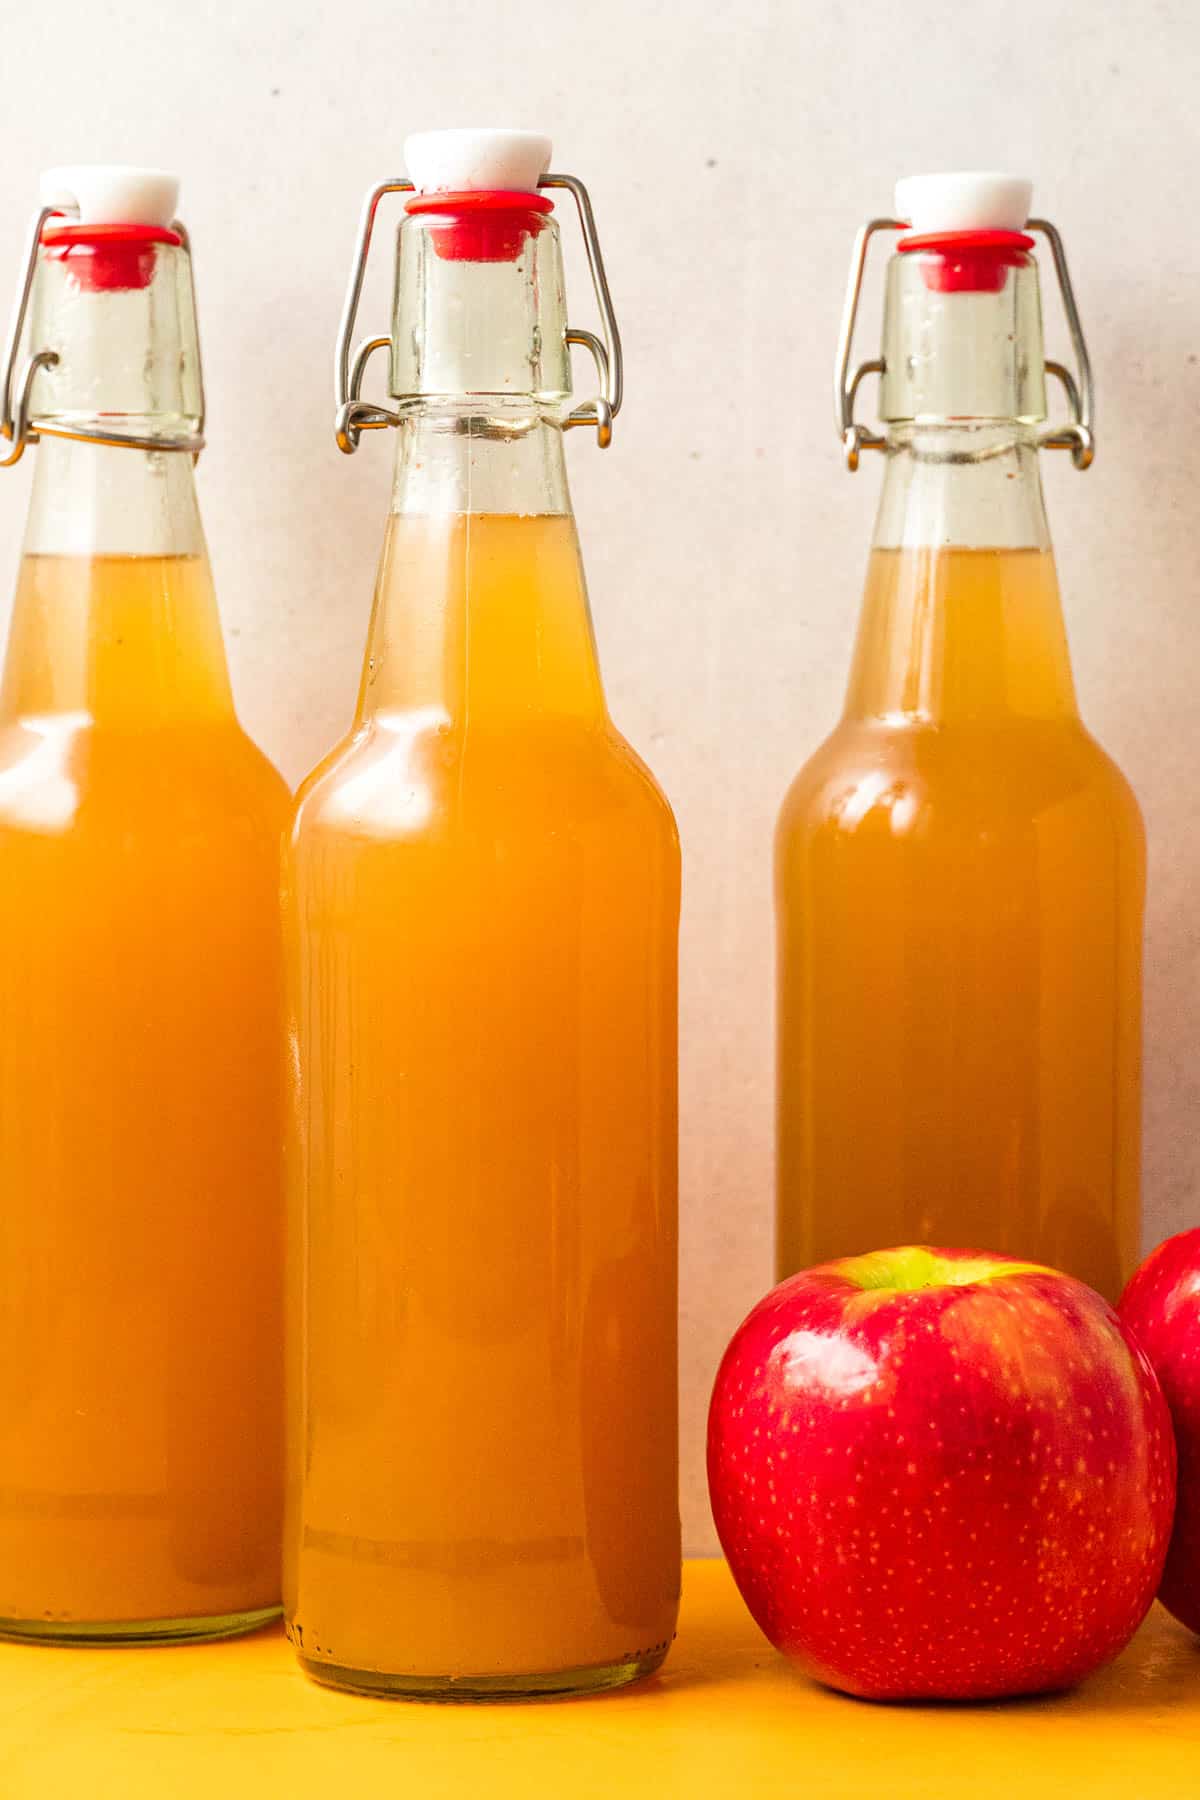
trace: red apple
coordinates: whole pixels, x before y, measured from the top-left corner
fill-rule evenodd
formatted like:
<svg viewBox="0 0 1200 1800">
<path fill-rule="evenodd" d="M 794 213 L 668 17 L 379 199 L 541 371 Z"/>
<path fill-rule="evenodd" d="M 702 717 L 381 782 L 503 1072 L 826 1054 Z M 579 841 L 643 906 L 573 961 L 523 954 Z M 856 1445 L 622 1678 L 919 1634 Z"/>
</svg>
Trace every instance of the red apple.
<svg viewBox="0 0 1200 1800">
<path fill-rule="evenodd" d="M 907 1247 L 837 1261 L 796 1275 L 769 1293 L 739 1328 L 720 1366 L 709 1414 L 709 1486 L 720 1540 L 747 1606 L 771 1642 L 828 1685 L 876 1699 L 993 1697 L 1065 1688 L 1088 1675 L 1123 1648 L 1153 1601 L 1171 1532 L 1176 1455 L 1166 1403 L 1149 1363 L 1108 1305 L 1090 1287 L 1048 1268 L 977 1252 Z"/>
<path fill-rule="evenodd" d="M 1173 1420 L 1178 1453 L 1178 1490 L 1174 1528 L 1158 1596 L 1173 1614 L 1192 1630 L 1200 1632 L 1200 1229 L 1193 1229 L 1169 1238 L 1155 1249 L 1133 1276 L 1119 1302 L 1118 1313 L 1144 1349 L 1160 1380 Z"/>
</svg>

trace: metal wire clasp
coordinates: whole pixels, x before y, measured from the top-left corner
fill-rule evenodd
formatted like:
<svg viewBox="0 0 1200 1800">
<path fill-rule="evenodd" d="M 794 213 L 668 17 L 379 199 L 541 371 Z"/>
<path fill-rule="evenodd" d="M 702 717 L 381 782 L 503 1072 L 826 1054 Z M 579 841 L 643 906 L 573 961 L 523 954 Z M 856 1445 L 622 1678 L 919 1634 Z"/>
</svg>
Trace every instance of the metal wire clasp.
<svg viewBox="0 0 1200 1800">
<path fill-rule="evenodd" d="M 33 382 L 39 368 L 56 366 L 59 355 L 50 349 L 35 349 L 27 356 L 18 379 L 17 370 L 35 279 L 43 229 L 50 218 L 62 215 L 59 207 L 41 207 L 32 219 L 13 313 L 3 353 L 3 372 L 0 378 L 0 434 L 12 447 L 7 456 L 0 458 L 0 469 L 18 463 L 26 447 L 37 443 L 42 435 L 67 438 L 114 447 L 126 447 L 146 451 L 182 451 L 197 457 L 204 446 L 205 403 L 202 365 L 196 329 L 199 413 L 195 432 L 146 436 L 56 421 L 52 425 L 43 421 L 35 430 L 30 421 L 30 400 Z M 171 225 L 191 263 L 190 237 L 182 221 L 175 219 Z"/>
<path fill-rule="evenodd" d="M 1070 423 L 1047 428 L 1038 436 L 1039 448 L 1070 449 L 1075 469 L 1086 470 L 1094 459 L 1094 387 L 1090 360 L 1060 233 L 1050 221 L 1032 217 L 1024 230 L 1044 236 L 1050 248 L 1072 344 L 1076 374 L 1060 362 L 1046 359 L 1045 371 L 1059 380 L 1066 394 L 1071 414 Z M 854 411 L 858 390 L 866 376 L 884 373 L 884 360 L 878 357 L 861 363 L 851 372 L 854 333 L 869 244 L 875 233 L 908 230 L 907 222 L 881 216 L 866 223 L 856 235 L 838 339 L 834 384 L 835 418 L 848 470 L 857 471 L 861 451 L 886 448 L 886 437 L 855 421 Z"/>
<path fill-rule="evenodd" d="M 405 178 L 378 183 L 364 202 L 347 291 L 339 324 L 335 358 L 335 436 L 339 449 L 350 455 L 358 448 L 361 432 L 400 424 L 400 412 L 361 399 L 361 389 L 366 367 L 374 351 L 390 346 L 390 336 L 368 337 L 354 346 L 355 327 L 376 215 L 381 201 L 390 193 L 415 192 L 414 184 Z M 607 449 L 623 397 L 623 355 L 619 332 L 590 199 L 583 182 L 571 175 L 548 173 L 539 178 L 538 188 L 567 189 L 575 200 L 601 320 L 602 337 L 583 329 L 567 328 L 566 342 L 588 348 L 596 365 L 600 394 L 576 408 L 562 421 L 564 429 L 585 425 L 595 426 L 599 447 Z"/>
<path fill-rule="evenodd" d="M 1075 469 L 1086 470 L 1094 459 L 1094 387 L 1090 359 L 1060 233 L 1050 221 L 1039 218 L 1027 220 L 1026 231 L 1043 235 L 1050 247 L 1074 354 L 1076 376 L 1059 361 L 1045 360 L 1046 372 L 1056 377 L 1064 388 L 1071 413 L 1071 423 L 1044 431 L 1039 438 L 1040 447 L 1050 449 L 1070 449 Z"/>
</svg>

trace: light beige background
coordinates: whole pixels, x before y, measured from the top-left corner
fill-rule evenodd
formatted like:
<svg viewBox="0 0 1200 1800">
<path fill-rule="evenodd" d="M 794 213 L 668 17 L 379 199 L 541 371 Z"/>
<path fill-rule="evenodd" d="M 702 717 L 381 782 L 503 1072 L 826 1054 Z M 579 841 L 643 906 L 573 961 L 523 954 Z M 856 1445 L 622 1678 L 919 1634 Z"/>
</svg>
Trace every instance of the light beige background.
<svg viewBox="0 0 1200 1800">
<path fill-rule="evenodd" d="M 1088 476 L 1051 456 L 1046 477 L 1081 699 L 1090 722 L 1132 777 L 1148 817 L 1152 858 L 1147 1010 L 1146 1241 L 1197 1220 L 1200 999 L 1200 707 L 1200 517 L 1200 255 L 1194 198 L 1200 173 L 1200 11 L 1187 0 L 912 0 L 542 3 L 537 0 L 270 0 L 269 4 L 4 0 L 5 102 L 0 123 L 0 288 L 11 278 L 42 165 L 95 158 L 162 163 L 184 173 L 182 210 L 194 236 L 211 415 L 201 491 L 242 717 L 294 781 L 343 729 L 352 703 L 389 478 L 390 444 L 375 436 L 353 461 L 337 454 L 330 431 L 333 338 L 362 191 L 398 172 L 405 132 L 444 123 L 518 123 L 553 132 L 556 163 L 590 183 L 626 339 L 628 403 L 609 454 L 574 433 L 570 461 L 611 708 L 674 800 L 685 848 L 682 1021 L 682 1389 L 685 1528 L 693 1551 L 712 1546 L 702 1458 L 703 1412 L 720 1347 L 770 1278 L 772 1029 L 770 841 L 780 794 L 837 711 L 880 474 L 870 458 L 855 480 L 843 474 L 831 419 L 829 377 L 850 241 L 864 215 L 890 210 L 894 176 L 927 168 L 1004 165 L 1034 174 L 1036 203 L 1064 229 L 1098 376 L 1100 452 Z M 0 479 L 0 543 L 6 604 L 29 484 L 27 466 Z M 362 326 L 386 330 L 386 248 Z M 593 322 L 581 255 L 569 267 L 576 320 Z M 862 354 L 873 354 L 879 315 L 870 306 Z M 1051 343 L 1062 354 L 1060 317 L 1048 306 Z"/>
</svg>

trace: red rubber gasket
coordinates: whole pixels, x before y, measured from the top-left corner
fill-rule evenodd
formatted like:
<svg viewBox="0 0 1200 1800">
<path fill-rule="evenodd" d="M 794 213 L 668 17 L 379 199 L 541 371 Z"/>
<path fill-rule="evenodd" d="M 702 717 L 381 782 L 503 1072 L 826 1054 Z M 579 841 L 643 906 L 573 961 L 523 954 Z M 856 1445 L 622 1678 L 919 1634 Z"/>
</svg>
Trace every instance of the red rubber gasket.
<svg viewBox="0 0 1200 1800">
<path fill-rule="evenodd" d="M 1003 290 L 1009 268 L 1024 266 L 1029 252 L 1035 247 L 1035 239 L 1022 232 L 992 229 L 916 234 L 901 238 L 896 247 L 899 254 L 924 253 L 922 273 L 926 286 L 933 292 L 980 292 L 997 293 Z"/>
<path fill-rule="evenodd" d="M 431 235 L 438 255 L 448 260 L 492 262 L 516 260 L 528 236 L 542 228 L 542 218 L 553 210 L 553 202 L 541 193 L 503 190 L 474 190 L 459 192 L 412 194 L 404 204 L 411 215 L 441 215 L 446 223 L 431 225 Z"/>
<path fill-rule="evenodd" d="M 47 224 L 42 231 L 42 245 L 47 258 L 66 263 L 82 289 L 89 291 L 123 291 L 147 287 L 153 275 L 157 245 L 181 246 L 181 234 L 168 228 L 145 224 L 112 222 L 89 224 L 68 222 Z"/>
<path fill-rule="evenodd" d="M 408 196 L 405 202 L 405 209 L 411 213 L 418 213 L 445 210 L 457 212 L 480 211 L 531 211 L 544 214 L 553 211 L 553 201 L 539 192 L 518 190 L 467 190 L 463 191 L 421 193 Z"/>
<path fill-rule="evenodd" d="M 1022 232 L 994 229 L 979 229 L 916 234 L 899 238 L 896 248 L 901 253 L 924 250 L 939 251 L 973 248 L 980 249 L 1004 249 L 1028 252 L 1036 246 L 1034 238 Z"/>
</svg>

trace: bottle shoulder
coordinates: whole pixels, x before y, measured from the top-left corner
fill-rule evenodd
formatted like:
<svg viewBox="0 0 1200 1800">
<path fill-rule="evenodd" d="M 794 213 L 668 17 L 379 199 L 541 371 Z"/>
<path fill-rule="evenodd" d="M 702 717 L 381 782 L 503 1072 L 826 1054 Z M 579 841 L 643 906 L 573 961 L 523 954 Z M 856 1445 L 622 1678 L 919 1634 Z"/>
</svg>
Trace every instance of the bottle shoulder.
<svg viewBox="0 0 1200 1800">
<path fill-rule="evenodd" d="M 122 837 L 190 831 L 202 817 L 208 828 L 278 833 L 286 819 L 290 802 L 288 786 L 270 759 L 233 718 L 149 729 L 100 727 L 79 714 L 9 719 L 0 723 L 0 827 L 63 835 L 76 826 L 110 830 L 118 821 Z"/>
<path fill-rule="evenodd" d="M 648 810 L 661 819 L 674 841 L 678 846 L 678 828 L 673 809 L 665 790 L 649 765 L 628 739 L 609 721 L 606 728 L 607 738 L 625 772 L 631 787 L 644 802 Z"/>
<path fill-rule="evenodd" d="M 355 724 L 334 742 L 297 784 L 292 797 L 293 819 L 302 816 L 318 818 L 345 781 L 352 779 L 357 772 L 373 764 L 382 752 L 385 740 L 367 724 Z M 412 730 L 408 740 L 415 745 L 437 731 L 436 722 L 431 720 Z"/>
<path fill-rule="evenodd" d="M 843 718 L 802 767 L 786 792 L 779 816 L 777 843 L 781 852 L 818 834 L 845 836 L 886 830 L 893 838 L 919 839 L 933 832 L 971 837 L 990 831 L 1015 831 L 1056 815 L 1089 821 L 1136 847 L 1144 837 L 1139 805 L 1123 772 L 1077 717 L 943 725 Z"/>
<path fill-rule="evenodd" d="M 237 720 L 231 740 L 231 765 L 241 776 L 247 792 L 282 825 L 289 818 L 292 801 L 291 789 L 286 779 L 268 754 Z"/>
<path fill-rule="evenodd" d="M 546 719 L 513 727 L 459 729 L 442 720 L 419 721 L 410 715 L 403 721 L 362 725 L 337 743 L 299 786 L 293 810 L 293 842 L 328 833 L 402 839 L 445 836 L 450 829 L 509 837 L 523 829 L 539 836 L 563 824 L 594 825 L 604 819 L 658 834 L 678 854 L 678 833 L 669 801 L 649 767 L 611 722 Z"/>
<path fill-rule="evenodd" d="M 1087 743 L 1093 765 L 1111 793 L 1113 804 L 1129 827 L 1144 843 L 1145 827 L 1141 806 L 1131 782 L 1115 759 L 1100 741 L 1083 725 L 1082 734 Z"/>
</svg>

